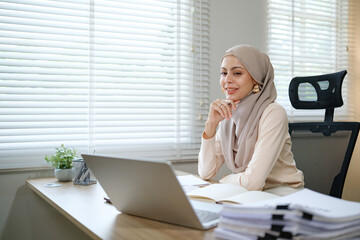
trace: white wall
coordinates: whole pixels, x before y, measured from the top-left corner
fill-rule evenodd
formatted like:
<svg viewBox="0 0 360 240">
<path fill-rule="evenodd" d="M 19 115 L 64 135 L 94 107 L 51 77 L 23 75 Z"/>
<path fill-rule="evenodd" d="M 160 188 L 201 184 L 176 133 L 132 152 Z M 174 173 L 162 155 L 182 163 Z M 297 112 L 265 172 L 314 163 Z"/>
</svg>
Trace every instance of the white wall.
<svg viewBox="0 0 360 240">
<path fill-rule="evenodd" d="M 210 82 L 210 101 L 216 100 L 218 98 L 222 98 L 223 94 L 219 86 L 220 68 L 220 62 L 226 50 L 235 45 L 244 44 L 252 45 L 260 50 L 265 52 L 266 48 L 266 1 L 260 0 L 251 1 L 247 0 L 210 0 Z"/>
</svg>

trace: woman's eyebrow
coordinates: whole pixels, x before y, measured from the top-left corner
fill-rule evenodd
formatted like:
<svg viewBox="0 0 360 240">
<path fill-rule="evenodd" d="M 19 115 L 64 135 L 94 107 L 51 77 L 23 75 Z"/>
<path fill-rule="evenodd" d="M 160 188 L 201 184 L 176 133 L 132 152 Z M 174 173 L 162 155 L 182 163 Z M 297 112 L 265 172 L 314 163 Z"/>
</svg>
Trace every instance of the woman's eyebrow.
<svg viewBox="0 0 360 240">
<path fill-rule="evenodd" d="M 237 68 L 245 69 L 243 67 L 239 66 L 235 66 L 233 67 L 229 70 L 233 70 Z M 228 70 L 224 67 L 221 67 L 221 69 Z"/>
<path fill-rule="evenodd" d="M 243 67 L 239 66 L 235 66 L 230 69 L 233 70 L 237 68 L 245 69 Z"/>
</svg>

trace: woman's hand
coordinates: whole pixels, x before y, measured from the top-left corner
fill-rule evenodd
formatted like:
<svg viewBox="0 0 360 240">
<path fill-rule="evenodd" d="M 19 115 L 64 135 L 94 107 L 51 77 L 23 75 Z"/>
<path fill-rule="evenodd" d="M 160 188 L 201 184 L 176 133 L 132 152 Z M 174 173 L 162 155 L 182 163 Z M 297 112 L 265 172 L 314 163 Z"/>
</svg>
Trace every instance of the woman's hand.
<svg viewBox="0 0 360 240">
<path fill-rule="evenodd" d="M 229 174 L 220 179 L 219 182 L 225 184 L 234 184 L 239 185 L 240 183 L 240 173 L 236 174 Z"/>
<path fill-rule="evenodd" d="M 229 120 L 232 116 L 232 111 L 236 109 L 236 105 L 239 101 L 234 102 L 228 100 L 218 99 L 211 103 L 207 121 L 206 120 L 205 129 L 203 136 L 204 138 L 209 139 L 213 137 L 215 135 L 217 126 L 221 121 L 225 119 Z"/>
</svg>

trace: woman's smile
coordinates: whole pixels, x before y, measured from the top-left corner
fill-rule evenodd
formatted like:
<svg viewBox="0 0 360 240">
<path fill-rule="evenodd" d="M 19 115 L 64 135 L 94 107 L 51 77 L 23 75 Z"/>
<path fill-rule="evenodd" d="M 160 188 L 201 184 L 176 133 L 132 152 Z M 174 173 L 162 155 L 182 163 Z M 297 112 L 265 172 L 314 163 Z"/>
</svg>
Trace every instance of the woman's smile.
<svg viewBox="0 0 360 240">
<path fill-rule="evenodd" d="M 235 92 L 239 89 L 237 88 L 232 87 L 229 87 L 225 88 L 227 94 L 231 95 L 232 94 L 237 93 Z"/>
</svg>

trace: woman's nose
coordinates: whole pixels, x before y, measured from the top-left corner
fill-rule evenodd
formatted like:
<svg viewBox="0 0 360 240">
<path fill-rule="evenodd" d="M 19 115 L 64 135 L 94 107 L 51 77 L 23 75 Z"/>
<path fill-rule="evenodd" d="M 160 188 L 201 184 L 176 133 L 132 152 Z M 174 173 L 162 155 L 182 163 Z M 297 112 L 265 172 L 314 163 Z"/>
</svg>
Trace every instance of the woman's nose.
<svg viewBox="0 0 360 240">
<path fill-rule="evenodd" d="M 227 76 L 226 74 L 225 81 L 226 82 L 232 82 L 232 79 L 229 74 Z"/>
</svg>

